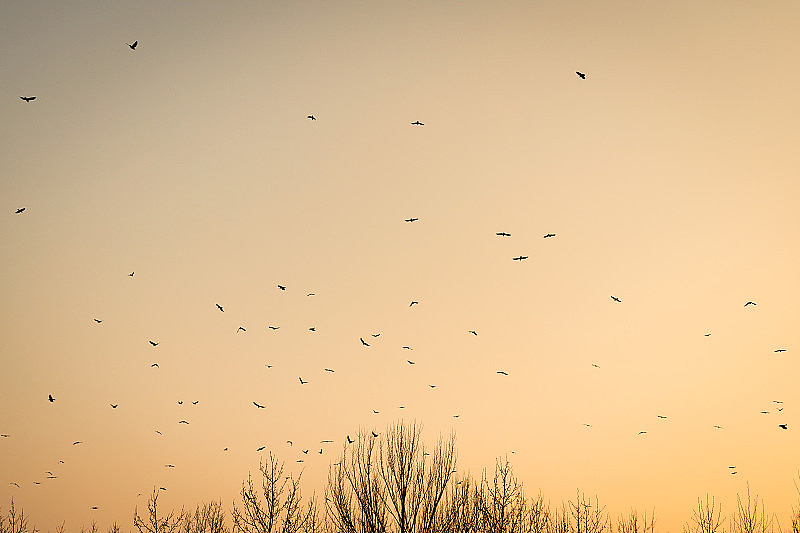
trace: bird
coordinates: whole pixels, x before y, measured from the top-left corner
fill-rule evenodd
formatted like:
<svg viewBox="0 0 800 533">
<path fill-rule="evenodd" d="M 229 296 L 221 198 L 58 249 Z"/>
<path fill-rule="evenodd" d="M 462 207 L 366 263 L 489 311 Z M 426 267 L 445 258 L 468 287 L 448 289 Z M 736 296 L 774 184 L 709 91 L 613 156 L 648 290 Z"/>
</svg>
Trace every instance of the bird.
<svg viewBox="0 0 800 533">
<path fill-rule="evenodd" d="M 224 310 L 222 306 L 219 304 L 217 303 L 215 304 L 218 309 L 222 312 L 224 312 Z"/>
<path fill-rule="evenodd" d="M 302 449 L 302 453 L 306 454 L 306 456 L 309 452 L 309 450 L 307 449 L 303 450 Z"/>
<path fill-rule="evenodd" d="M 754 305 L 752 306 L 758 305 L 755 302 L 751 301 L 747 301 L 744 305 L 744 307 L 747 307 L 749 305 Z"/>
<path fill-rule="evenodd" d="M 413 349 L 409 346 L 402 346 L 402 348 L 407 350 L 411 350 Z"/>
<path fill-rule="evenodd" d="M 723 427 L 718 425 L 714 425 L 713 427 L 717 429 L 724 429 Z"/>
<path fill-rule="evenodd" d="M 584 426 L 587 427 L 592 427 L 591 424 L 587 423 L 583 423 Z"/>
<path fill-rule="evenodd" d="M 239 331 L 243 331 L 246 332 L 246 329 L 244 327 L 240 326 L 239 326 L 237 330 L 237 334 Z"/>
<path fill-rule="evenodd" d="M 556 235 L 552 233 L 548 233 L 544 235 L 543 238 L 548 238 L 555 237 Z"/>
<path fill-rule="evenodd" d="M 258 448 L 257 447 L 257 451 L 261 451 L 265 449 L 266 447 L 267 446 L 262 446 Z"/>
<path fill-rule="evenodd" d="M 774 400 L 773 399 L 773 403 L 780 404 L 784 403 L 782 402 L 784 401 Z"/>
<path fill-rule="evenodd" d="M 258 408 L 263 409 L 266 407 L 262 405 L 261 405 L 254 401 L 253 402 L 253 404 Z"/>
<path fill-rule="evenodd" d="M 275 326 L 269 325 L 268 328 L 272 330 L 277 330 L 281 327 L 279 326 Z"/>
<path fill-rule="evenodd" d="M 436 388 L 436 385 L 432 384 L 430 384 L 429 387 L 433 389 L 434 388 Z"/>
<path fill-rule="evenodd" d="M 20 99 L 27 103 L 32 101 L 36 99 L 38 97 L 34 96 L 20 96 Z"/>
<path fill-rule="evenodd" d="M 315 296 L 315 293 L 311 292 L 312 293 L 307 293 L 307 296 Z"/>
<path fill-rule="evenodd" d="M 378 433 L 377 433 L 373 431 L 375 430 L 371 431 L 372 436 L 374 437 L 378 437 Z"/>
<path fill-rule="evenodd" d="M 455 414 L 454 416 L 453 414 L 453 418 L 459 418 L 460 416 L 459 414 Z"/>
<path fill-rule="evenodd" d="M 15 210 L 15 214 L 19 214 L 24 212 L 26 209 L 26 207 L 22 207 Z"/>
<path fill-rule="evenodd" d="M 371 334 L 372 337 L 376 338 L 380 336 L 380 333 L 376 333 L 378 334 Z"/>
<path fill-rule="evenodd" d="M 56 400 L 55 399 L 52 395 L 49 394 L 48 397 L 48 401 L 52 403 Z"/>
<path fill-rule="evenodd" d="M 312 332 L 316 332 L 316 328 L 312 326 L 313 327 L 309 327 L 308 330 Z"/>
<path fill-rule="evenodd" d="M 639 435 L 648 433 L 645 431 L 640 431 L 638 434 Z"/>
<path fill-rule="evenodd" d="M 582 79 L 586 79 L 586 74 L 582 73 L 583 72 L 576 71 L 576 74 Z"/>
<path fill-rule="evenodd" d="M 500 374 L 506 376 L 508 376 L 508 373 L 504 371 L 498 371 L 495 373 Z"/>
<path fill-rule="evenodd" d="M 374 414 L 379 414 L 379 411 L 372 409 L 374 410 L 372 410 Z"/>
<path fill-rule="evenodd" d="M 128 275 L 129 277 L 133 277 L 135 273 L 135 271 L 133 271 L 129 274 Z"/>
<path fill-rule="evenodd" d="M 293 446 L 293 441 L 289 440 L 288 440 L 285 442 L 291 446 Z"/>
<path fill-rule="evenodd" d="M 786 352 L 786 349 L 776 349 L 775 348 L 774 353 L 779 353 Z"/>
<path fill-rule="evenodd" d="M 178 403 L 178 405 L 182 405 L 183 403 L 184 402 L 180 400 L 176 403 Z"/>
<path fill-rule="evenodd" d="M 316 119 L 314 115 L 308 115 L 307 118 L 313 121 L 317 120 Z"/>
<path fill-rule="evenodd" d="M 407 360 L 408 364 L 413 365 L 415 364 L 415 362 L 410 360 Z"/>
<path fill-rule="evenodd" d="M 778 427 L 782 429 L 786 430 L 788 429 L 788 425 L 786 424 L 779 424 Z"/>
<path fill-rule="evenodd" d="M 334 370 L 333 369 L 325 368 L 324 370 L 327 372 L 334 373 Z"/>
<path fill-rule="evenodd" d="M 662 415 L 658 415 L 656 416 L 660 419 L 667 419 L 667 416 Z"/>
<path fill-rule="evenodd" d="M 167 464 L 163 466 L 166 466 L 164 467 L 170 468 L 174 468 L 174 465 L 170 464 Z"/>
<path fill-rule="evenodd" d="M 761 411 L 760 414 L 769 414 L 769 411 Z"/>
<path fill-rule="evenodd" d="M 180 419 L 179 424 L 187 424 L 188 426 L 189 422 L 185 420 L 181 420 Z"/>
<path fill-rule="evenodd" d="M 73 443 L 73 447 L 75 445 L 82 444 L 82 441 L 74 441 Z"/>
<path fill-rule="evenodd" d="M 513 258 L 511 260 L 520 261 L 528 259 L 528 256 L 518 256 Z"/>
<path fill-rule="evenodd" d="M 421 122 L 417 120 L 413 122 L 412 121 L 411 125 L 415 125 L 424 126 L 424 123 Z"/>
<path fill-rule="evenodd" d="M 286 287 L 282 285 L 278 284 L 277 286 L 280 290 L 285 291 L 286 289 Z"/>
<path fill-rule="evenodd" d="M 118 406 L 118 404 L 110 404 L 110 406 L 114 409 L 116 409 Z"/>
<path fill-rule="evenodd" d="M 598 364 L 594 363 L 592 363 L 592 367 L 594 367 L 599 369 L 601 367 Z"/>
<path fill-rule="evenodd" d="M 320 448 L 318 453 L 321 454 L 323 454 L 323 450 L 324 449 Z"/>
<path fill-rule="evenodd" d="M 0 438 L 7 438 L 11 436 L 8 434 L 0 434 Z"/>
<path fill-rule="evenodd" d="M 613 300 L 616 302 L 621 303 L 621 299 L 619 299 L 619 298 L 612 295 L 611 298 Z"/>
<path fill-rule="evenodd" d="M 301 384 L 307 384 L 308 382 L 309 381 L 305 381 L 301 378 L 303 377 L 299 377 L 299 380 Z"/>
<path fill-rule="evenodd" d="M 511 235 L 510 233 L 504 232 L 496 232 L 496 235 L 499 236 L 506 237 L 510 237 Z"/>
<path fill-rule="evenodd" d="M 147 341 L 154 347 L 155 347 L 160 343 L 156 342 L 155 342 L 151 340 Z"/>
<path fill-rule="evenodd" d="M 476 331 L 474 330 L 468 330 L 468 333 L 470 333 L 474 335 L 475 336 L 477 336 L 478 335 Z"/>
<path fill-rule="evenodd" d="M 199 399 L 198 401 L 194 401 L 190 402 L 193 404 L 191 405 L 197 405 L 199 403 Z"/>
<path fill-rule="evenodd" d="M 737 467 L 735 466 L 730 466 L 727 468 L 731 469 L 735 469 Z"/>
<path fill-rule="evenodd" d="M 160 490 L 166 491 L 167 489 L 164 487 L 159 487 L 159 491 Z"/>
<path fill-rule="evenodd" d="M 125 43 L 133 50 L 135 50 L 138 45 L 138 40 L 136 40 L 131 44 Z"/>
<path fill-rule="evenodd" d="M 102 320 L 96 318 L 92 319 L 97 323 L 99 324 L 102 323 Z"/>
<path fill-rule="evenodd" d="M 711 333 L 705 333 L 704 336 L 706 337 L 710 337 L 711 335 Z"/>
<path fill-rule="evenodd" d="M 154 430 L 155 432 L 156 433 L 163 436 L 163 434 L 158 430 Z"/>
<path fill-rule="evenodd" d="M 326 440 L 319 441 L 322 443 L 333 443 L 333 440 L 326 439 Z"/>
<path fill-rule="evenodd" d="M 410 307 L 416 304 L 420 304 L 419 303 L 418 301 L 411 301 L 409 305 L 409 307 Z"/>
<path fill-rule="evenodd" d="M 18 483 L 14 482 L 11 482 L 9 483 L 19 488 L 20 487 Z"/>
<path fill-rule="evenodd" d="M 368 343 L 362 338 L 360 338 L 360 340 L 362 344 L 362 345 L 366 346 L 370 346 L 369 343 Z"/>
<path fill-rule="evenodd" d="M 154 367 L 158 367 L 160 368 L 158 364 L 159 363 L 153 363 L 152 365 L 151 363 L 151 368 Z"/>
<path fill-rule="evenodd" d="M 352 444 L 354 442 L 348 434 L 346 438 L 348 444 Z"/>
<path fill-rule="evenodd" d="M 419 220 L 419 218 L 417 217 L 411 217 L 413 218 L 404 219 L 405 222 L 414 222 Z"/>
</svg>

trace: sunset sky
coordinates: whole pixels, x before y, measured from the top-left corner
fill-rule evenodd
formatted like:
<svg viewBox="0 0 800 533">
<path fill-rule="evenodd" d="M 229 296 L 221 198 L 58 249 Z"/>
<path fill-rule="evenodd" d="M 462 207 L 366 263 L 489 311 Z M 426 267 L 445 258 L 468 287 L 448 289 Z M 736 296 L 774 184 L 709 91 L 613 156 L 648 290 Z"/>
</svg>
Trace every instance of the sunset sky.
<svg viewBox="0 0 800 533">
<path fill-rule="evenodd" d="M 786 524 L 800 469 L 800 68 L 800 3 L 793 1 L 304 1 L 8 1 L 0 2 L 0 419 L 0 449 L 0 508 L 7 509 L 12 496 L 41 530 L 118 521 L 125 530 L 153 487 L 164 486 L 160 504 L 173 508 L 221 498 L 227 510 L 244 480 L 269 450 L 303 476 L 305 493 L 322 492 L 328 466 L 340 455 L 345 437 L 403 420 L 421 422 L 427 442 L 455 431 L 460 470 L 477 475 L 507 455 L 528 492 L 559 504 L 579 490 L 598 497 L 614 518 L 632 508 L 656 512 L 657 531 L 679 533 L 700 496 L 715 495 L 727 515 L 748 484 Z"/>
</svg>

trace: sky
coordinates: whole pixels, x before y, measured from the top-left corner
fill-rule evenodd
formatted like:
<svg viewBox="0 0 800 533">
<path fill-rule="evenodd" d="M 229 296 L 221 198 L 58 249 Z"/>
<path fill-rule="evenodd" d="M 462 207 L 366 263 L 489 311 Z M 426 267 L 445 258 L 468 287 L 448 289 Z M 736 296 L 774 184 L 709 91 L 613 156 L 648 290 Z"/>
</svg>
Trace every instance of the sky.
<svg viewBox="0 0 800 533">
<path fill-rule="evenodd" d="M 476 476 L 506 455 L 529 493 L 557 504 L 581 491 L 598 497 L 612 515 L 655 509 L 658 531 L 680 532 L 700 496 L 714 495 L 728 513 L 749 485 L 784 524 L 798 498 L 800 407 L 800 237 L 798 128 L 798 2 L 690 1 L 227 2 L 5 1 L 0 4 L 0 212 L 0 434 L 0 504 L 5 510 L 12 497 L 41 529 L 118 521 L 124 528 L 155 486 L 163 486 L 162 505 L 178 507 L 221 498 L 228 510 L 243 481 L 269 450 L 304 478 L 305 493 L 322 493 L 329 464 L 340 455 L 345 437 L 403 420 L 419 422 L 429 443 L 455 432 L 460 470 Z"/>
</svg>

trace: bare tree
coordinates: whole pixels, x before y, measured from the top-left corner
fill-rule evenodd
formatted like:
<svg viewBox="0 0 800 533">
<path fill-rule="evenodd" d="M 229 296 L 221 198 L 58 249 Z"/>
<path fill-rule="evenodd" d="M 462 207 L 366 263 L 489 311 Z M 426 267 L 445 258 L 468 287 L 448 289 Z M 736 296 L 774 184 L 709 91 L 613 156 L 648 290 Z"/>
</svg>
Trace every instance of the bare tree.
<svg viewBox="0 0 800 533">
<path fill-rule="evenodd" d="M 526 504 L 522 485 L 513 474 L 513 470 L 507 458 L 502 461 L 497 459 L 495 469 L 494 476 L 491 482 L 487 478 L 485 470 L 482 478 L 477 500 L 479 512 L 478 517 L 481 530 L 492 533 L 514 533 L 522 531 L 527 522 L 528 509 Z"/>
<path fill-rule="evenodd" d="M 181 527 L 181 532 L 190 533 L 227 533 L 229 531 L 225 525 L 225 514 L 221 502 L 213 501 L 211 503 L 198 505 L 193 514 L 188 513 Z"/>
<path fill-rule="evenodd" d="M 575 501 L 569 501 L 571 531 L 578 533 L 601 533 L 609 527 L 610 520 L 605 510 L 605 506 L 600 507 L 596 496 L 593 506 L 591 500 L 579 491 L 577 491 Z"/>
<path fill-rule="evenodd" d="M 709 500 L 708 494 L 704 505 L 699 497 L 697 509 L 693 511 L 692 522 L 684 525 L 684 533 L 716 533 L 720 528 L 724 522 L 724 517 L 722 517 L 722 508 L 721 503 L 718 508 L 713 497 Z"/>
<path fill-rule="evenodd" d="M 737 510 L 732 519 L 733 530 L 737 533 L 771 533 L 774 529 L 774 517 L 767 517 L 762 499 L 760 510 L 758 503 L 758 494 L 752 499 L 750 494 L 749 483 L 747 485 L 747 500 L 743 501 L 740 495 L 737 492 Z"/>
<path fill-rule="evenodd" d="M 346 444 L 340 461 L 330 469 L 326 494 L 326 514 L 333 528 L 344 533 L 430 533 L 442 531 L 445 522 L 443 502 L 456 464 L 455 440 L 452 434 L 448 440 L 440 439 L 429 454 L 420 438 L 421 428 L 416 423 L 406 426 L 401 422 L 389 427 L 379 438 L 376 434 L 360 432 L 354 444 Z"/>
<path fill-rule="evenodd" d="M 654 533 L 655 520 L 653 512 L 649 517 L 646 511 L 640 519 L 637 510 L 632 510 L 627 517 L 620 516 L 617 522 L 617 533 Z"/>
<path fill-rule="evenodd" d="M 10 503 L 10 507 L 6 515 L 0 514 L 0 533 L 36 533 L 36 528 L 35 527 L 31 530 L 28 529 L 28 518 L 25 514 L 23 509 L 17 510 L 12 496 Z"/>
<path fill-rule="evenodd" d="M 233 509 L 233 531 L 247 533 L 270 533 L 274 531 L 284 533 L 313 533 L 320 530 L 317 508 L 313 497 L 307 504 L 303 503 L 300 488 L 300 479 L 302 474 L 295 479 L 291 475 L 284 476 L 284 466 L 270 453 L 268 463 L 260 463 L 261 483 L 260 491 L 256 488 L 251 475 L 243 484 L 241 492 L 242 506 L 237 508 L 235 501 Z"/>
<path fill-rule="evenodd" d="M 137 506 L 134 513 L 134 527 L 136 527 L 139 533 L 175 533 L 179 531 L 182 523 L 186 520 L 187 516 L 186 512 L 182 508 L 178 514 L 173 510 L 169 512 L 166 516 L 160 516 L 158 512 L 158 489 L 154 488 L 152 495 L 149 498 L 147 504 L 148 511 L 146 517 L 139 515 Z"/>
</svg>

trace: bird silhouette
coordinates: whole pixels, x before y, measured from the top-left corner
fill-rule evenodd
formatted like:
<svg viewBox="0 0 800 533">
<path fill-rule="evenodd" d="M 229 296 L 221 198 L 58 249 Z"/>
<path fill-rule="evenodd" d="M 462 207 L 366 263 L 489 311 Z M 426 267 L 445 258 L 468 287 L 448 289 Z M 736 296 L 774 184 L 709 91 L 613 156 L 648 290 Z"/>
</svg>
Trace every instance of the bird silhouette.
<svg viewBox="0 0 800 533">
<path fill-rule="evenodd" d="M 0 438 L 7 438 L 11 436 L 8 434 L 0 434 Z"/>
<path fill-rule="evenodd" d="M 377 433 L 373 431 L 375 430 L 371 431 L 372 436 L 374 437 L 378 437 L 378 433 Z"/>
<path fill-rule="evenodd" d="M 556 236 L 556 235 L 552 233 L 548 233 L 544 235 L 543 238 L 551 238 Z"/>
<path fill-rule="evenodd" d="M 517 261 L 527 260 L 528 258 L 528 256 L 518 256 L 511 259 Z"/>
<path fill-rule="evenodd" d="M 192 401 L 192 403 L 191 401 L 192 405 L 196 405 L 200 402 L 198 401 Z"/>
<path fill-rule="evenodd" d="M 94 318 L 93 320 L 97 323 L 99 324 L 102 323 L 102 320 Z"/>
<path fill-rule="evenodd" d="M 718 425 L 717 425 L 712 426 L 716 429 L 724 429 L 723 427 Z"/>
<path fill-rule="evenodd" d="M 170 468 L 174 468 L 174 465 L 170 464 L 167 464 L 163 466 L 166 466 L 164 467 Z"/>
<path fill-rule="evenodd" d="M 73 444 L 73 446 L 76 445 L 82 444 L 82 441 L 74 441 Z"/>
<path fill-rule="evenodd" d="M 305 381 L 301 378 L 303 377 L 299 377 L 299 380 L 301 384 L 307 384 L 308 382 L 309 381 Z"/>
<path fill-rule="evenodd" d="M 308 115 L 307 118 L 313 121 L 317 120 L 316 119 L 314 115 Z"/>
<path fill-rule="evenodd" d="M 262 408 L 261 409 L 265 408 L 265 406 L 261 405 L 254 401 L 253 400 L 253 404 L 258 408 Z"/>
<path fill-rule="evenodd" d="M 184 402 L 180 400 L 176 402 L 179 404 L 177 405 L 182 405 L 183 403 Z"/>
<path fill-rule="evenodd" d="M 372 412 L 375 414 L 379 414 L 379 411 L 373 409 Z"/>
<path fill-rule="evenodd" d="M 312 332 L 316 332 L 316 328 L 312 326 L 313 327 L 309 327 L 308 330 Z"/>
<path fill-rule="evenodd" d="M 133 271 L 129 274 L 128 275 L 129 277 L 133 277 L 135 273 L 135 271 Z"/>
<path fill-rule="evenodd" d="M 23 208 L 19 208 L 13 213 L 18 214 L 23 213 L 26 209 L 26 207 L 21 207 Z"/>
<path fill-rule="evenodd" d="M 786 424 L 779 424 L 778 427 L 782 429 L 786 430 L 788 429 L 788 425 Z"/>
<path fill-rule="evenodd" d="M 284 291 L 286 290 L 286 287 L 282 285 L 279 284 L 279 285 L 276 286 L 281 290 Z"/>
<path fill-rule="evenodd" d="M 18 483 L 14 482 L 10 482 L 9 484 L 13 485 L 19 488 L 20 487 Z"/>
<path fill-rule="evenodd" d="M 240 331 L 246 332 L 246 329 L 244 327 L 240 326 L 239 326 L 237 330 L 237 334 Z"/>
<path fill-rule="evenodd" d="M 430 384 L 429 387 L 433 389 L 434 388 L 436 388 L 436 385 L 432 384 Z"/>
<path fill-rule="evenodd" d="M 362 345 L 366 346 L 370 346 L 369 343 L 368 343 L 362 338 L 360 338 L 360 340 L 362 344 Z"/>
<path fill-rule="evenodd" d="M 411 347 L 406 345 L 407 346 L 402 346 L 402 348 L 408 350 L 412 350 L 412 348 Z"/>
<path fill-rule="evenodd" d="M 413 218 L 404 219 L 405 222 L 414 222 L 420 219 L 417 217 L 411 217 Z"/>
<path fill-rule="evenodd" d="M 409 305 L 409 307 L 410 307 L 416 304 L 420 304 L 419 303 L 418 301 L 411 301 Z"/>
<path fill-rule="evenodd" d="M 332 440 L 327 439 L 320 441 L 320 443 L 331 443 L 335 442 Z"/>
<path fill-rule="evenodd" d="M 346 438 L 348 444 L 352 444 L 354 442 L 348 434 Z"/>
<path fill-rule="evenodd" d="M 215 304 L 218 309 L 222 312 L 224 312 L 224 310 L 222 306 L 219 304 L 217 303 Z"/>
<path fill-rule="evenodd" d="M 184 424 L 188 425 L 189 423 L 189 422 L 185 420 L 181 420 L 180 419 L 179 424 Z"/>
<path fill-rule="evenodd" d="M 705 333 L 704 335 L 705 337 L 709 337 L 712 335 L 709 333 Z"/>
<path fill-rule="evenodd" d="M 777 349 L 773 351 L 775 352 L 773 353 L 779 353 L 786 352 L 786 349 Z"/>
<path fill-rule="evenodd" d="M 477 332 L 474 330 L 468 330 L 468 333 L 473 334 L 475 336 L 477 336 Z"/>
<path fill-rule="evenodd" d="M 658 415 L 656 416 L 660 419 L 667 419 L 667 416 L 662 415 Z"/>
<path fill-rule="evenodd" d="M 756 303 L 752 301 L 749 301 L 744 304 L 744 307 L 746 307 L 750 305 L 754 305 L 753 306 L 757 305 Z"/>
<path fill-rule="evenodd" d="M 380 333 L 376 333 L 378 334 L 371 334 L 372 337 L 376 338 L 380 336 Z"/>
<path fill-rule="evenodd" d="M 291 446 L 293 446 L 293 441 L 289 440 L 288 440 L 285 442 Z"/>
<path fill-rule="evenodd" d="M 640 435 L 648 433 L 645 431 L 641 431 L 637 434 Z"/>
<path fill-rule="evenodd" d="M 577 71 L 576 70 L 576 74 L 582 79 L 586 79 L 586 75 L 584 73 Z"/>
<path fill-rule="evenodd" d="M 147 341 L 154 347 L 155 347 L 160 343 L 156 342 L 155 342 L 151 340 Z"/>
<path fill-rule="evenodd" d="M 415 125 L 424 126 L 424 123 L 421 122 L 417 120 L 417 121 L 412 122 L 411 125 Z"/>
<path fill-rule="evenodd" d="M 413 365 L 415 364 L 415 362 L 410 360 L 407 360 L 408 364 Z"/>
<path fill-rule="evenodd" d="M 135 50 L 138 45 L 138 40 L 135 40 L 134 42 L 130 44 L 126 43 L 132 50 Z"/>
<path fill-rule="evenodd" d="M 504 371 L 498 371 L 495 373 L 500 374 L 506 376 L 508 376 L 508 373 Z"/>
<path fill-rule="evenodd" d="M 48 398 L 49 402 L 51 402 L 51 403 L 55 401 L 55 398 L 51 395 L 49 393 Z"/>
<path fill-rule="evenodd" d="M 257 451 L 261 451 L 265 449 L 266 447 L 267 446 L 262 446 L 258 448 L 257 447 Z"/>
<path fill-rule="evenodd" d="M 118 404 L 110 404 L 110 406 L 114 409 L 116 409 L 118 406 Z"/>
<path fill-rule="evenodd" d="M 38 97 L 34 96 L 20 96 L 20 100 L 21 98 L 25 103 L 30 102 L 36 99 Z"/>
<path fill-rule="evenodd" d="M 269 325 L 268 328 L 272 330 L 276 330 L 280 329 L 280 326 L 275 326 Z"/>
<path fill-rule="evenodd" d="M 327 372 L 334 373 L 334 370 L 333 369 L 325 368 L 324 370 Z"/>
<path fill-rule="evenodd" d="M 599 370 L 600 366 L 595 363 L 592 363 L 592 367 L 598 368 Z"/>
<path fill-rule="evenodd" d="M 496 235 L 499 236 L 506 237 L 510 237 L 511 235 L 510 233 L 504 232 L 497 232 Z"/>
<path fill-rule="evenodd" d="M 613 300 L 616 302 L 621 303 L 621 299 L 619 299 L 619 298 L 612 295 L 611 298 Z"/>
</svg>

